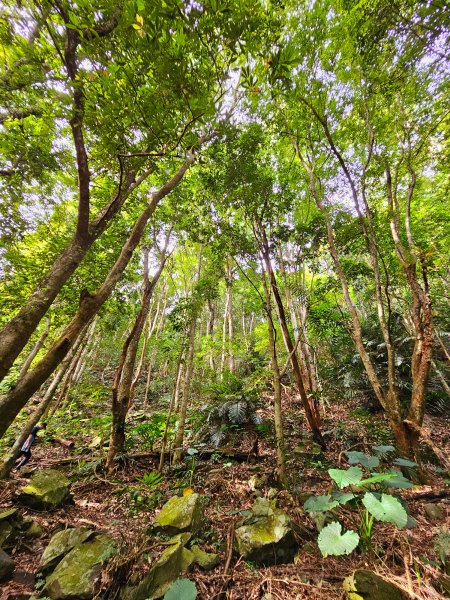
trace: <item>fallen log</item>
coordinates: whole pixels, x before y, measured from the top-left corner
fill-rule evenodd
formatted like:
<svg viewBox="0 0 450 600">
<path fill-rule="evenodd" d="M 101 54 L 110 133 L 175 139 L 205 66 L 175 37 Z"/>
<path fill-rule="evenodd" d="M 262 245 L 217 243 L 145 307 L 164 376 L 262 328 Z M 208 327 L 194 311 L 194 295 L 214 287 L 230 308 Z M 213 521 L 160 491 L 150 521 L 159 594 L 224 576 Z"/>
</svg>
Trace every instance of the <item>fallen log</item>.
<svg viewBox="0 0 450 600">
<path fill-rule="evenodd" d="M 62 438 L 53 438 L 53 441 L 63 446 L 68 448 L 72 448 L 75 446 L 75 442 L 72 440 L 66 440 Z"/>
</svg>

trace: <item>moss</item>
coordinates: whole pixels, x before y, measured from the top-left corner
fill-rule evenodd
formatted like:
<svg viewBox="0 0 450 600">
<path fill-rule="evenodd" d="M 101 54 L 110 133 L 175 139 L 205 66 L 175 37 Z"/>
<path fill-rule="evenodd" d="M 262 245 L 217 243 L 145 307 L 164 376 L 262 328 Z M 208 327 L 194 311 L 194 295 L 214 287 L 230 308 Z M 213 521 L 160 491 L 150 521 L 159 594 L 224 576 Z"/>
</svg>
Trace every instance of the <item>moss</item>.
<svg viewBox="0 0 450 600">
<path fill-rule="evenodd" d="M 72 528 L 57 532 L 52 537 L 41 558 L 39 565 L 39 571 L 47 571 L 53 567 L 67 554 L 76 546 L 88 540 L 94 533 L 91 529 L 80 527 L 82 528 Z"/>
<path fill-rule="evenodd" d="M 171 534 L 188 531 L 195 533 L 199 531 L 204 525 L 204 512 L 205 498 L 195 493 L 187 496 L 171 498 L 162 508 L 155 519 L 154 525 L 157 530 Z"/>
<path fill-rule="evenodd" d="M 409 596 L 393 583 L 373 572 L 368 570 L 358 570 L 344 580 L 343 585 L 346 595 L 347 600 L 406 600 Z"/>
<path fill-rule="evenodd" d="M 115 551 L 113 540 L 108 536 L 101 534 L 92 539 L 75 547 L 64 557 L 47 580 L 43 590 L 52 600 L 87 600 L 93 597 L 102 563 Z"/>
<path fill-rule="evenodd" d="M 35 508 L 45 508 L 58 506 L 68 499 L 69 495 L 70 482 L 64 474 L 56 470 L 49 469 L 39 471 L 34 474 L 29 484 L 22 489 L 20 495 L 20 501 L 29 506 Z"/>
</svg>

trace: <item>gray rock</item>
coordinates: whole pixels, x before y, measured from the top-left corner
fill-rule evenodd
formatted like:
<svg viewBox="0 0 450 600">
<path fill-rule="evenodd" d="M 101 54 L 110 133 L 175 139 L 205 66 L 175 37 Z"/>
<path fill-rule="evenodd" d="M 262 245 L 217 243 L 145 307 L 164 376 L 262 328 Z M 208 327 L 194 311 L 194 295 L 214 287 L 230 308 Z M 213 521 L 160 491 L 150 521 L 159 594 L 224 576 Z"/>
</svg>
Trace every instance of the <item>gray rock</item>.
<svg viewBox="0 0 450 600">
<path fill-rule="evenodd" d="M 43 594 L 54 600 L 91 600 L 96 593 L 102 566 L 115 551 L 114 541 L 108 536 L 100 533 L 92 539 L 76 546 L 61 560 L 51 575 L 48 576 L 43 590 Z"/>
<path fill-rule="evenodd" d="M 426 503 L 423 508 L 428 518 L 432 521 L 439 521 L 444 520 L 446 516 L 445 509 L 442 505 L 433 503 Z"/>
<path fill-rule="evenodd" d="M 40 571 L 45 573 L 54 568 L 63 557 L 71 551 L 74 547 L 79 545 L 86 541 L 93 536 L 94 532 L 87 528 L 82 527 L 80 528 L 72 528 L 60 531 L 54 534 L 51 539 L 42 556 L 38 567 Z"/>
<path fill-rule="evenodd" d="M 11 576 L 15 569 L 15 565 L 14 561 L 7 553 L 0 549 L 0 582 L 7 580 Z"/>
<path fill-rule="evenodd" d="M 31 478 L 30 483 L 21 490 L 19 500 L 26 505 L 36 509 L 47 509 L 59 506 L 65 502 L 70 498 L 70 482 L 62 472 L 51 469 L 37 471 Z"/>
<path fill-rule="evenodd" d="M 346 600 L 408 600 L 409 595 L 393 583 L 370 570 L 358 570 L 344 580 L 343 585 L 346 595 Z"/>
<path fill-rule="evenodd" d="M 245 520 L 242 526 L 237 528 L 235 534 L 235 550 L 247 560 L 262 565 L 282 564 L 292 562 L 298 548 L 291 526 L 289 516 L 281 510 L 276 508 L 266 499 L 258 498 L 252 510 L 252 515 Z"/>
<path fill-rule="evenodd" d="M 187 496 L 171 498 L 162 508 L 156 516 L 154 523 L 154 528 L 156 531 L 170 535 L 188 531 L 194 534 L 204 527 L 205 521 L 204 508 L 206 504 L 206 497 L 194 493 Z"/>
</svg>

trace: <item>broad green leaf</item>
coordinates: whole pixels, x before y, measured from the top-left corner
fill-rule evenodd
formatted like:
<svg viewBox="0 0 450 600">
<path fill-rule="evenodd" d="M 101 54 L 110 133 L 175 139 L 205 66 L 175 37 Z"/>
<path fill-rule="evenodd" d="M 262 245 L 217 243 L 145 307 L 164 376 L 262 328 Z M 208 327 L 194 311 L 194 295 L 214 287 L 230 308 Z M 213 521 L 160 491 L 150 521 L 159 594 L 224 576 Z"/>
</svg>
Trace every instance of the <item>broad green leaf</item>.
<svg viewBox="0 0 450 600">
<path fill-rule="evenodd" d="M 390 473 L 378 473 L 380 474 L 375 473 L 369 478 L 363 480 L 356 484 L 359 487 L 363 487 L 367 485 L 370 485 L 382 482 L 387 481 L 394 478 L 395 476 L 394 474 Z"/>
<path fill-rule="evenodd" d="M 355 531 L 350 530 L 342 534 L 342 526 L 339 522 L 334 521 L 322 529 L 318 537 L 318 544 L 323 556 L 333 555 L 337 556 L 351 553 L 357 546 L 359 542 L 359 536 Z"/>
<path fill-rule="evenodd" d="M 374 451 L 380 454 L 386 454 L 395 451 L 395 447 L 391 445 L 375 445 L 371 447 Z"/>
<path fill-rule="evenodd" d="M 323 495 L 321 496 L 312 496 L 304 503 L 304 507 L 307 512 L 316 513 L 324 512 L 332 509 L 339 505 L 339 502 L 336 500 L 331 500 L 331 495 Z"/>
<path fill-rule="evenodd" d="M 164 596 L 163 600 L 195 600 L 197 597 L 197 591 L 195 583 L 188 579 L 177 579 L 171 586 Z"/>
<path fill-rule="evenodd" d="M 332 498 L 337 501 L 340 505 L 344 505 L 355 498 L 356 498 L 355 494 L 348 492 L 335 492 L 332 494 Z"/>
<path fill-rule="evenodd" d="M 410 467 L 410 468 L 414 467 L 418 467 L 418 465 L 416 462 L 406 459 L 402 458 L 398 458 L 393 461 L 394 464 L 405 467 Z"/>
<path fill-rule="evenodd" d="M 362 502 L 369 512 L 378 520 L 395 524 L 397 527 L 402 528 L 406 526 L 408 518 L 406 511 L 398 499 L 390 495 L 382 494 L 379 501 L 373 493 L 367 492 L 363 497 Z"/>
<path fill-rule="evenodd" d="M 350 451 L 346 453 L 348 457 L 348 463 L 353 465 L 354 464 L 360 464 L 365 467 L 370 468 L 374 468 L 379 466 L 379 459 L 375 456 L 368 455 L 364 453 L 357 451 Z"/>
<path fill-rule="evenodd" d="M 389 472 L 394 476 L 386 482 L 386 486 L 398 489 L 409 489 L 415 486 L 413 483 L 405 477 L 403 475 L 400 471 L 392 468 Z"/>
<path fill-rule="evenodd" d="M 363 475 L 362 470 L 358 467 L 351 467 L 347 470 L 335 469 L 329 469 L 328 472 L 330 476 L 336 483 L 340 489 L 352 484 L 356 484 L 361 480 Z"/>
</svg>

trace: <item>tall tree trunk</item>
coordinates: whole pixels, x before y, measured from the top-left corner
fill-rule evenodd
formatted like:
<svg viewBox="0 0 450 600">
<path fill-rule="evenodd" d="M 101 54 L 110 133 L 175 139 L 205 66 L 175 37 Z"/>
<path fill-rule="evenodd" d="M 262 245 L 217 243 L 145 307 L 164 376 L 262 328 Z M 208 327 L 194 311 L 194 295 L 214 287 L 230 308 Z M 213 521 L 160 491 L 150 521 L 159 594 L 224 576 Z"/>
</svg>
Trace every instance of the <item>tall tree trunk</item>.
<svg viewBox="0 0 450 600">
<path fill-rule="evenodd" d="M 227 293 L 229 297 L 228 308 L 228 342 L 229 364 L 229 369 L 232 374 L 235 370 L 235 361 L 233 345 L 234 341 L 234 332 L 233 309 L 233 272 L 231 262 L 229 259 L 227 266 L 227 276 L 226 281 L 227 289 Z"/>
<path fill-rule="evenodd" d="M 275 333 L 276 331 L 273 322 L 270 295 L 264 272 L 263 273 L 263 285 L 265 293 L 266 303 L 266 309 L 268 326 L 269 348 L 271 356 L 271 363 L 273 374 L 274 400 L 274 418 L 275 434 L 277 453 L 277 477 L 280 483 L 284 484 L 286 479 L 285 466 L 285 450 L 284 433 L 282 413 L 281 396 L 280 372 L 277 355 Z"/>
<path fill-rule="evenodd" d="M 189 401 L 190 389 L 193 372 L 193 364 L 195 344 L 195 339 L 198 311 L 197 307 L 193 307 L 190 325 L 189 324 L 188 346 L 188 350 L 181 400 L 178 410 L 178 426 L 174 442 L 174 448 L 173 463 L 175 464 L 180 461 L 182 454 L 182 447 L 184 442 L 184 438 L 186 418 Z M 199 282 L 201 273 L 202 261 L 202 246 L 200 246 L 196 277 L 193 287 Z"/>
<path fill-rule="evenodd" d="M 263 225 L 258 217 L 255 218 L 258 226 L 260 237 L 261 247 L 261 251 L 265 267 L 277 308 L 278 315 L 284 339 L 289 353 L 289 357 L 293 370 L 295 379 L 303 406 L 308 424 L 312 432 L 314 440 L 325 449 L 325 443 L 320 428 L 320 420 L 315 408 L 310 402 L 307 396 L 304 386 L 299 365 L 292 340 L 288 329 L 284 307 L 272 267 L 268 239 Z"/>
<path fill-rule="evenodd" d="M 186 161 L 178 170 L 172 179 L 151 195 L 151 199 L 141 215 L 137 220 L 116 262 L 108 274 L 103 283 L 94 295 L 88 294 L 81 299 L 79 310 L 60 337 L 52 346 L 44 357 L 22 380 L 18 385 L 0 400 L 0 435 L 1 437 L 31 396 L 37 391 L 67 354 L 82 330 L 94 317 L 109 297 L 127 266 L 142 236 L 147 223 L 161 200 L 175 188 L 182 179 L 185 173 L 194 161 L 194 154 L 190 154 Z"/>
<path fill-rule="evenodd" d="M 112 422 L 109 449 L 106 465 L 109 471 L 113 468 L 116 455 L 124 453 L 125 441 L 125 431 L 126 417 L 129 409 L 132 381 L 139 341 L 150 309 L 150 302 L 155 287 L 163 270 L 167 258 L 166 251 L 170 236 L 166 236 L 166 243 L 160 259 L 159 268 L 150 282 L 148 278 L 148 248 L 144 253 L 144 278 L 145 286 L 140 309 L 136 318 L 132 329 L 123 348 L 112 389 Z"/>
<path fill-rule="evenodd" d="M 160 459 L 159 461 L 158 472 L 161 472 L 164 464 L 170 421 L 173 413 L 176 408 L 176 404 L 179 394 L 181 382 L 181 376 L 183 368 L 183 361 L 184 349 L 182 349 L 179 354 L 176 372 L 175 383 L 170 402 L 166 420 L 165 427 L 161 444 Z"/>
<path fill-rule="evenodd" d="M 215 372 L 215 366 L 214 351 L 212 346 L 214 330 L 215 318 L 215 313 L 214 304 L 212 300 L 208 298 L 208 303 L 209 317 L 207 320 L 207 331 L 206 333 L 208 337 L 211 347 L 209 351 L 209 364 L 211 371 Z"/>
</svg>

